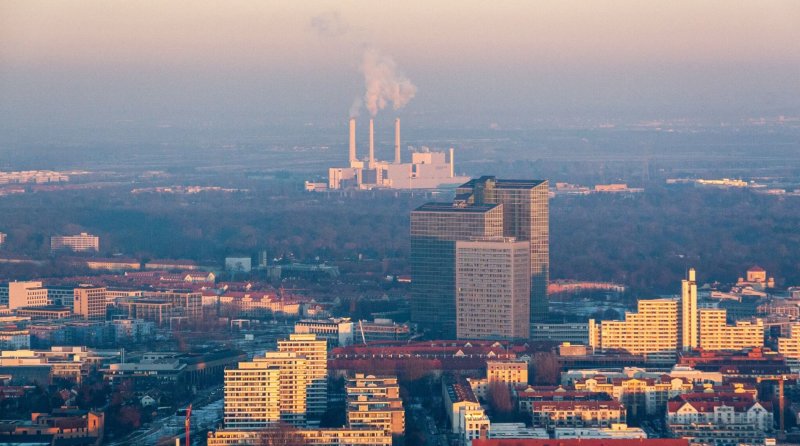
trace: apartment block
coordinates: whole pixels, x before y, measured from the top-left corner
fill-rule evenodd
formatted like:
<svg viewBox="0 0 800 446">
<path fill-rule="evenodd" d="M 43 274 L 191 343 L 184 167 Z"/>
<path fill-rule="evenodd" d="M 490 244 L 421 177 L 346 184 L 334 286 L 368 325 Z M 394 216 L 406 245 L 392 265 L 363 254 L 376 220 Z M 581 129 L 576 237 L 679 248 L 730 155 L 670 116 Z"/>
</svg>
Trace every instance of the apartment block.
<svg viewBox="0 0 800 446">
<path fill-rule="evenodd" d="M 626 423 L 626 409 L 621 403 L 614 401 L 543 401 L 532 403 L 532 418 L 534 427 L 550 429 L 564 427 L 571 427 L 575 428 L 582 427 L 609 428 L 614 424 Z"/>
<path fill-rule="evenodd" d="M 66 249 L 77 252 L 95 251 L 99 251 L 99 237 L 83 232 L 77 235 L 67 236 L 51 236 L 51 251 L 58 251 L 64 249 Z"/>
<path fill-rule="evenodd" d="M 515 386 L 528 384 L 528 364 L 523 360 L 487 360 L 487 381 L 490 383 L 495 382 L 499 382 Z"/>
<path fill-rule="evenodd" d="M 727 311 L 722 309 L 700 309 L 699 314 L 700 347 L 705 350 L 740 350 L 745 348 L 762 347 L 764 343 L 764 327 L 761 318 L 753 321 L 737 321 L 732 325 L 728 325 L 726 321 Z"/>
<path fill-rule="evenodd" d="M 324 414 L 327 409 L 327 341 L 323 338 L 318 338 L 313 334 L 291 334 L 289 340 L 278 340 L 278 352 L 292 352 L 304 356 L 307 362 L 307 390 L 306 394 L 308 415 L 314 417 Z"/>
<path fill-rule="evenodd" d="M 355 376 L 348 379 L 345 387 L 347 399 L 347 418 L 348 426 L 355 428 L 379 428 L 394 436 L 402 436 L 405 431 L 405 414 L 402 401 L 400 397 L 398 380 L 396 376 L 380 376 L 360 374 L 355 374 Z"/>
<path fill-rule="evenodd" d="M 274 426 L 281 421 L 280 403 L 281 377 L 280 366 L 265 362 L 254 362 L 240 362 L 238 369 L 225 369 L 224 388 L 224 414 L 223 421 L 226 428 L 233 429 L 249 429 L 266 428 Z"/>
<path fill-rule="evenodd" d="M 624 321 L 602 321 L 598 328 L 599 335 L 589 336 L 595 343 L 591 346 L 602 351 L 617 349 L 621 349 L 633 354 L 646 354 L 654 359 L 668 362 L 674 360 L 678 342 L 679 314 L 678 301 L 671 299 L 638 300 L 638 309 L 636 313 L 626 312 Z"/>
</svg>

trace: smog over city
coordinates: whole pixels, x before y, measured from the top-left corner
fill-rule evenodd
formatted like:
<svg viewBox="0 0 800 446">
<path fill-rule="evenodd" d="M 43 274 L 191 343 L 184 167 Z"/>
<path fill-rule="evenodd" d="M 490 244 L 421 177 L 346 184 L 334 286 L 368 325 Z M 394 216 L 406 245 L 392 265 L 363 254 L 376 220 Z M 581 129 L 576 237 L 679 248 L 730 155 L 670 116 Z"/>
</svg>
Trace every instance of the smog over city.
<svg viewBox="0 0 800 446">
<path fill-rule="evenodd" d="M 797 444 L 800 438 L 800 1 L 450 1 L 209 1 L 6 0 L 0 3 L 0 444 L 327 445 L 592 446 L 709 446 Z"/>
</svg>

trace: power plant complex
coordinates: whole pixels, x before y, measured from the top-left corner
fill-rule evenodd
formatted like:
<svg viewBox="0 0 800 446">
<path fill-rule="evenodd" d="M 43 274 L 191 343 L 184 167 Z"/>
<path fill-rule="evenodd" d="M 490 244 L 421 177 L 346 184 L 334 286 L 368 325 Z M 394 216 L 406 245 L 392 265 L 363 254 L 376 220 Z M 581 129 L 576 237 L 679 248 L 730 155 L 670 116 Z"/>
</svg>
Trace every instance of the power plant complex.
<svg viewBox="0 0 800 446">
<path fill-rule="evenodd" d="M 457 185 L 469 181 L 469 177 L 455 176 L 454 163 L 454 149 L 450 148 L 449 153 L 432 151 L 426 147 L 412 151 L 410 164 L 401 162 L 400 135 L 400 119 L 395 119 L 394 161 L 381 161 L 375 159 L 374 128 L 374 119 L 369 119 L 369 149 L 368 158 L 358 160 L 356 145 L 356 118 L 351 118 L 349 122 L 349 167 L 330 167 L 329 172 L 327 189 L 373 189 L 377 188 L 400 189 L 433 189 L 449 185 Z"/>
</svg>

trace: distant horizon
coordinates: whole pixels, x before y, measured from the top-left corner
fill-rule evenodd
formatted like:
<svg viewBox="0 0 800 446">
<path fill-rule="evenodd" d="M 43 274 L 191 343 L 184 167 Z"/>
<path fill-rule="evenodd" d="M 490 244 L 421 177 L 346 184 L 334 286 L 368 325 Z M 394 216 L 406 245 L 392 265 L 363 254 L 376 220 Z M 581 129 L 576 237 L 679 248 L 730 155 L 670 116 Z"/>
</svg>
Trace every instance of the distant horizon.
<svg viewBox="0 0 800 446">
<path fill-rule="evenodd" d="M 0 129 L 34 139 L 42 130 L 151 128 L 166 125 L 199 130 L 296 127 L 308 124 L 322 128 L 346 120 L 355 102 L 367 100 L 386 108 L 377 111 L 379 119 L 411 118 L 432 127 L 525 129 L 544 123 L 555 126 L 582 121 L 680 119 L 711 123 L 761 117 L 800 116 L 800 50 L 792 42 L 800 42 L 800 3 L 792 1 L 758 2 L 684 1 L 656 4 L 617 0 L 594 2 L 512 2 L 489 6 L 477 1 L 387 4 L 356 1 L 299 3 L 231 1 L 223 7 L 214 2 L 107 2 L 96 0 L 62 3 L 35 1 L 4 1 L 0 11 Z"/>
</svg>

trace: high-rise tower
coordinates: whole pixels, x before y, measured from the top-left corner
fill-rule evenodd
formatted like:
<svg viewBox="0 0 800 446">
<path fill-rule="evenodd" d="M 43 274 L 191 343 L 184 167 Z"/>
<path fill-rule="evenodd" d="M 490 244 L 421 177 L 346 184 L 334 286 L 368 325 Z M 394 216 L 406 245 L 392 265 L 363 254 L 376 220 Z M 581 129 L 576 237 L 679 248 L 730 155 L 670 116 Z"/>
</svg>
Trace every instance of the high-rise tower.
<svg viewBox="0 0 800 446">
<path fill-rule="evenodd" d="M 548 182 L 538 180 L 503 180 L 492 177 L 484 177 L 467 182 L 458 188 L 453 203 L 429 203 L 411 212 L 412 321 L 430 330 L 431 334 L 450 337 L 455 335 L 455 298 L 456 294 L 455 271 L 455 241 L 468 241 L 477 237 L 514 237 L 517 241 L 528 242 L 530 263 L 530 306 L 529 319 L 533 321 L 545 319 L 547 312 L 547 285 L 549 277 L 549 233 Z"/>
<path fill-rule="evenodd" d="M 515 180 L 497 179 L 491 176 L 486 176 L 470 181 L 457 188 L 457 199 L 464 200 L 470 205 L 489 204 L 503 204 L 503 236 L 515 238 L 519 241 L 528 241 L 530 245 L 530 277 L 531 281 L 530 294 L 530 322 L 546 319 L 548 310 L 547 289 L 549 278 L 549 199 L 548 182 L 544 180 Z"/>
<path fill-rule="evenodd" d="M 469 240 L 474 237 L 493 237 L 502 236 L 503 226 L 502 222 L 503 206 L 494 204 L 468 206 L 462 202 L 454 203 L 428 203 L 411 212 L 411 266 L 413 281 L 412 290 L 411 313 L 412 321 L 418 324 L 433 336 L 453 339 L 456 335 L 456 242 L 460 240 Z"/>
<path fill-rule="evenodd" d="M 697 292 L 696 275 L 695 271 L 692 267 L 688 272 L 688 278 L 682 281 L 681 308 L 681 346 L 683 350 L 690 350 L 698 347 L 698 325 L 699 321 L 697 303 Z"/>
</svg>

